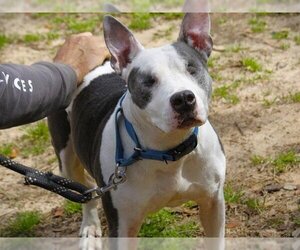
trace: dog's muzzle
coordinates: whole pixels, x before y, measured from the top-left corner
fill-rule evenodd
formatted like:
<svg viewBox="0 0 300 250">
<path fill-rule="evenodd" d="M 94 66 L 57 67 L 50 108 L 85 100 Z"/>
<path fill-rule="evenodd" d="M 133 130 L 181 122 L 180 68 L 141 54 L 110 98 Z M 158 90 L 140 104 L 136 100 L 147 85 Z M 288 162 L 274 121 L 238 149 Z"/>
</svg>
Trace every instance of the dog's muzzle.
<svg viewBox="0 0 300 250">
<path fill-rule="evenodd" d="M 189 90 L 185 90 L 185 91 L 178 92 L 173 95 L 170 99 L 171 106 L 174 111 L 176 115 L 175 116 L 177 123 L 177 127 L 180 128 L 188 128 L 203 124 L 203 122 L 199 120 L 197 116 L 196 107 L 196 98 L 193 92 Z"/>
<path fill-rule="evenodd" d="M 186 90 L 174 94 L 170 99 L 170 101 L 171 105 L 175 112 L 181 115 L 182 114 L 193 111 L 195 109 L 196 103 L 196 98 L 193 92 L 188 90 Z"/>
</svg>

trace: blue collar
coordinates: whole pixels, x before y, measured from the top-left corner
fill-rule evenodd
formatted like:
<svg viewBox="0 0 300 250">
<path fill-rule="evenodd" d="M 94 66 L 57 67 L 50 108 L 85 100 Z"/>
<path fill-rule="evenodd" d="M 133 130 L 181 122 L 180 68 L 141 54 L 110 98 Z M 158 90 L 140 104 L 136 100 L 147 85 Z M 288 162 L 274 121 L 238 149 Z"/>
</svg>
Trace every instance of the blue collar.
<svg viewBox="0 0 300 250">
<path fill-rule="evenodd" d="M 125 167 L 130 165 L 134 163 L 139 160 L 146 159 L 162 161 L 168 162 L 169 161 L 176 161 L 180 159 L 191 152 L 195 149 L 198 143 L 197 137 L 198 133 L 198 127 L 195 127 L 192 134 L 183 142 L 174 148 L 166 151 L 148 150 L 142 148 L 139 141 L 134 129 L 132 125 L 126 118 L 123 113 L 122 103 L 125 97 L 126 93 L 121 97 L 118 106 L 115 116 L 116 142 L 116 149 L 115 160 L 117 165 Z M 128 158 L 124 158 L 124 150 L 120 134 L 118 123 L 119 114 L 123 116 L 125 125 L 127 132 L 136 145 L 133 150 L 133 154 Z"/>
</svg>

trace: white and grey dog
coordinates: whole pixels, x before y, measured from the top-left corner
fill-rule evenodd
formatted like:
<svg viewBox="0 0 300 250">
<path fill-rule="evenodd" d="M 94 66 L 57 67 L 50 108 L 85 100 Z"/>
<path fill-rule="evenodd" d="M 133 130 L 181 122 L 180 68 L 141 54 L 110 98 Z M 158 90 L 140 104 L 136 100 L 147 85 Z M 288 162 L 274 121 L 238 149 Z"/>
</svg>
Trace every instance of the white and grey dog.
<svg viewBox="0 0 300 250">
<path fill-rule="evenodd" d="M 109 15 L 104 18 L 104 32 L 106 44 L 111 54 L 111 62 L 107 62 L 87 75 L 81 88 L 75 96 L 69 109 L 49 117 L 49 124 L 55 149 L 60 161 L 62 175 L 92 187 L 92 183 L 84 173 L 85 168 L 94 179 L 99 187 L 106 185 L 111 175 L 115 171 L 116 163 L 127 166 L 126 177 L 127 181 L 119 185 L 117 189 L 107 192 L 102 198 L 103 207 L 108 221 L 110 237 L 136 237 L 146 215 L 167 206 L 176 206 L 190 200 L 196 201 L 200 207 L 200 218 L 207 237 L 216 237 L 220 239 L 224 238 L 225 215 L 223 191 L 226 164 L 222 145 L 214 129 L 208 120 L 208 109 L 212 86 L 212 82 L 207 69 L 207 61 L 212 49 L 212 41 L 210 35 L 210 22 L 209 15 L 205 13 L 189 13 L 184 16 L 178 40 L 174 43 L 157 48 L 145 49 L 125 26 Z M 101 229 L 96 206 L 98 202 L 94 200 L 83 206 L 83 220 L 81 230 L 81 236 L 93 235 L 101 237 Z M 118 152 L 121 148 L 123 159 L 118 163 Z M 139 145 L 132 138 L 132 133 L 136 135 Z M 217 248 L 223 248 L 221 239 Z M 118 112 L 122 98 L 122 111 Z M 170 160 L 174 155 L 181 156 Z M 178 147 L 184 151 L 178 153 Z M 126 160 L 133 160 L 127 165 Z M 147 153 L 154 156 L 152 160 Z"/>
</svg>

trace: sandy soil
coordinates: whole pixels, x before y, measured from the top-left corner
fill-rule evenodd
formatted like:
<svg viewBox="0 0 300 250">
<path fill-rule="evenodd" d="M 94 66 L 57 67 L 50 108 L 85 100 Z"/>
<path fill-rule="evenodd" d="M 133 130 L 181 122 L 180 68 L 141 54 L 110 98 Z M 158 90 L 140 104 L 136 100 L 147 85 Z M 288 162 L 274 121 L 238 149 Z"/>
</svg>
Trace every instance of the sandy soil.
<svg viewBox="0 0 300 250">
<path fill-rule="evenodd" d="M 300 103 L 295 103 L 285 97 L 300 91 L 300 46 L 295 45 L 294 38 L 300 32 L 300 15 L 271 15 L 257 17 L 267 23 L 266 30 L 261 33 L 253 33 L 248 21 L 255 16 L 248 14 L 214 14 L 212 18 L 212 33 L 216 51 L 212 53 L 213 64 L 210 69 L 214 79 L 214 88 L 239 81 L 238 87 L 230 89 L 230 93 L 235 95 L 240 99 L 236 105 L 222 98 L 212 98 L 210 119 L 216 128 L 223 142 L 227 157 L 227 184 L 235 190 L 241 190 L 247 199 L 254 199 L 260 202 L 258 209 L 241 202 L 227 204 L 227 223 L 226 236 L 231 237 L 290 237 L 299 226 L 300 212 L 299 208 L 300 186 L 300 168 L 299 161 L 282 174 L 274 174 L 272 164 L 254 165 L 251 159 L 255 154 L 268 158 L 293 149 L 300 156 L 300 138 L 299 134 L 300 120 Z M 76 236 L 80 223 L 80 216 L 71 217 L 67 216 L 55 218 L 55 210 L 63 204 L 63 199 L 58 196 L 34 187 L 23 186 L 23 177 L 1 168 L 0 183 L 0 218 L 3 224 L 18 211 L 37 210 L 47 215 L 46 219 L 39 229 L 39 236 Z M 0 63 L 9 62 L 30 64 L 39 60 L 51 60 L 62 38 L 49 42 L 42 42 L 32 45 L 13 43 L 1 50 Z M 147 47 L 162 45 L 177 38 L 180 20 L 167 21 L 156 17 L 150 30 L 135 32 L 142 43 Z M 6 34 L 40 32 L 46 32 L 50 30 L 48 20 L 43 18 L 36 19 L 29 15 L 0 15 L 0 31 Z M 15 160 L 40 169 L 57 171 L 57 162 L 47 164 L 54 154 L 50 145 L 43 155 L 25 158 L 20 153 Z M 18 142 L 24 132 L 24 127 L 0 131 L 0 144 L 14 141 Z M 262 66 L 262 72 L 249 72 L 243 67 L 241 61 L 246 57 L 255 58 Z M 265 187 L 270 184 L 283 185 L 292 184 L 292 191 L 282 188 L 276 192 L 266 192 Z M 272 32 L 288 30 L 288 38 L 280 41 L 272 39 Z M 63 224 L 66 230 L 59 230 Z M 233 46 L 241 48 L 234 51 Z M 282 44 L 288 44 L 284 50 Z M 124 22 L 129 22 L 125 17 Z"/>
</svg>

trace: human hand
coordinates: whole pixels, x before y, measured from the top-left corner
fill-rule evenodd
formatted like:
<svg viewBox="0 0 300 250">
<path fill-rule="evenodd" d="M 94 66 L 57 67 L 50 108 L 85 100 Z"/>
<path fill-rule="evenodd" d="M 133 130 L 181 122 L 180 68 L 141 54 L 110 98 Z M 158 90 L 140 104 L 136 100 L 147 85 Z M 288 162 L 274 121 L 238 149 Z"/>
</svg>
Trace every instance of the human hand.
<svg viewBox="0 0 300 250">
<path fill-rule="evenodd" d="M 99 37 L 94 37 L 91 33 L 87 32 L 79 34 L 73 35 L 69 37 L 58 51 L 54 59 L 54 63 L 55 62 L 66 64 L 72 67 L 76 73 L 77 77 L 77 85 L 81 84 L 85 75 L 93 69 L 98 66 L 102 64 L 105 59 L 109 54 L 106 48 L 102 46 L 103 42 Z"/>
</svg>

